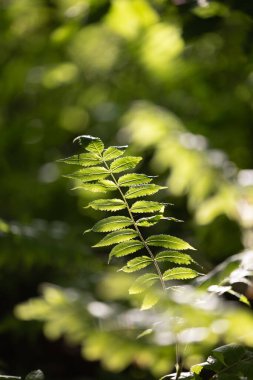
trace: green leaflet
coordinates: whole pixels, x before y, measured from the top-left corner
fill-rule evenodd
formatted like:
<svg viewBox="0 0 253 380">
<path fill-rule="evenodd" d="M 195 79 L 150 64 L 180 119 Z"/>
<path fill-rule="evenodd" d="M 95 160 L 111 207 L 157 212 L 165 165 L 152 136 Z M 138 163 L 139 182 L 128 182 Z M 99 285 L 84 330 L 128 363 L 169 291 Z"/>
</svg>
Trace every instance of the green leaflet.
<svg viewBox="0 0 253 380">
<path fill-rule="evenodd" d="M 136 231 L 132 229 L 123 229 L 125 230 L 115 231 L 117 232 L 112 232 L 108 234 L 103 238 L 95 245 L 92 247 L 102 247 L 111 245 L 119 243 L 130 240 L 134 238 L 138 235 Z"/>
<path fill-rule="evenodd" d="M 118 230 L 133 224 L 133 223 L 129 217 L 121 216 L 113 216 L 101 220 L 94 225 L 91 230 L 97 232 L 109 232 Z"/>
<path fill-rule="evenodd" d="M 87 184 L 83 184 L 72 189 L 74 190 L 78 189 L 88 191 L 95 192 L 102 192 L 106 193 L 108 190 L 104 185 L 97 183 L 85 183 Z"/>
<path fill-rule="evenodd" d="M 125 195 L 127 199 L 131 199 L 144 196 L 151 195 L 156 193 L 160 190 L 162 189 L 166 189 L 166 187 L 159 186 L 154 184 L 146 184 L 144 185 L 139 185 L 135 187 L 132 187 L 127 191 Z"/>
<path fill-rule="evenodd" d="M 85 167 L 94 166 L 99 164 L 103 161 L 102 160 L 92 153 L 83 153 L 79 155 L 74 155 L 70 157 L 63 159 L 58 160 L 58 162 L 62 162 L 68 164 L 76 165 L 80 165 Z"/>
<path fill-rule="evenodd" d="M 159 212 L 163 212 L 164 210 L 164 204 L 158 202 L 148 201 L 137 201 L 132 205 L 131 210 L 134 213 L 148 213 Z"/>
<path fill-rule="evenodd" d="M 139 185 L 146 184 L 152 181 L 152 177 L 148 177 L 148 176 L 144 174 L 140 174 L 132 173 L 130 174 L 126 174 L 120 177 L 118 181 L 118 184 L 123 187 L 129 187 Z"/>
<path fill-rule="evenodd" d="M 73 142 L 77 142 L 76 141 L 80 144 L 79 145 L 83 146 L 83 140 L 86 140 L 91 141 L 85 149 L 90 152 L 92 152 L 99 155 L 99 157 L 104 149 L 104 145 L 100 138 L 89 135 L 80 135 L 73 140 Z"/>
<path fill-rule="evenodd" d="M 138 294 L 144 292 L 148 287 L 152 286 L 155 282 L 159 280 L 159 276 L 157 274 L 151 273 L 147 273 L 137 278 L 134 282 L 129 289 L 129 294 Z"/>
<path fill-rule="evenodd" d="M 194 251 L 194 248 L 188 243 L 183 240 L 173 236 L 169 235 L 151 235 L 146 241 L 146 243 L 150 246 L 156 246 L 161 247 L 178 250 L 193 249 Z"/>
<path fill-rule="evenodd" d="M 192 269 L 185 267 L 177 267 L 179 268 L 174 268 L 166 270 L 163 274 L 163 279 L 164 281 L 175 280 L 181 280 L 192 279 L 200 275 L 199 273 Z"/>
<path fill-rule="evenodd" d="M 119 158 L 112 162 L 110 166 L 110 170 L 114 173 L 120 173 L 120 172 L 134 168 L 142 159 L 141 157 L 127 156 L 125 157 Z"/>
<path fill-rule="evenodd" d="M 105 161 L 109 161 L 119 157 L 124 154 L 125 150 L 121 150 L 115 147 L 109 147 L 109 148 L 105 150 L 103 154 L 103 158 Z"/>
<path fill-rule="evenodd" d="M 112 191 L 117 190 L 117 188 L 116 184 L 112 181 L 111 180 L 103 179 L 104 180 L 100 180 L 99 183 L 106 187 L 107 190 Z"/>
<path fill-rule="evenodd" d="M 81 169 L 73 173 L 74 174 L 66 175 L 65 177 L 76 179 L 78 179 L 84 182 L 88 182 L 106 178 L 109 174 L 110 174 L 106 168 L 102 167 L 88 167 L 84 169 Z"/>
<path fill-rule="evenodd" d="M 112 212 L 124 209 L 125 207 L 126 209 L 126 205 L 122 200 L 118 199 L 98 199 L 100 200 L 95 200 L 89 203 L 90 204 L 86 207 L 91 207 L 96 210 L 107 211 L 112 211 Z"/>
<path fill-rule="evenodd" d="M 152 259 L 150 257 L 146 256 L 139 256 L 141 257 L 137 257 L 127 262 L 127 265 L 121 268 L 120 270 L 124 272 L 129 273 L 137 271 L 146 267 L 152 263 Z"/>
<path fill-rule="evenodd" d="M 156 305 L 159 300 L 159 295 L 156 294 L 152 292 L 147 292 L 149 293 L 145 294 L 143 301 L 142 300 L 141 310 L 146 310 L 150 309 L 155 305 Z"/>
<path fill-rule="evenodd" d="M 141 227 L 148 227 L 152 226 L 156 224 L 162 219 L 164 219 L 163 214 L 159 214 L 161 215 L 157 215 L 149 217 L 141 218 L 136 221 L 137 225 Z"/>
<path fill-rule="evenodd" d="M 138 251 L 142 249 L 144 247 L 143 243 L 137 240 L 132 240 L 132 241 L 120 243 L 115 246 L 111 251 L 109 257 L 109 262 L 113 256 L 117 257 L 121 257 Z"/>
<path fill-rule="evenodd" d="M 158 262 L 168 261 L 171 262 L 178 264 L 183 264 L 188 265 L 195 261 L 190 257 L 190 255 L 183 253 L 175 251 L 163 251 L 159 253 L 158 253 L 155 258 Z"/>
</svg>

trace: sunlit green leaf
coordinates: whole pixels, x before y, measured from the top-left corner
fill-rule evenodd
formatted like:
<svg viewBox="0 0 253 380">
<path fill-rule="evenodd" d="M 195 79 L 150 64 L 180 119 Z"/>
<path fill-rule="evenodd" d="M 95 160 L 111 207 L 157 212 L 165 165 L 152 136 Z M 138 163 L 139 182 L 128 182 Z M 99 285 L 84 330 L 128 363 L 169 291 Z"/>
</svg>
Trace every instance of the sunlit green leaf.
<svg viewBox="0 0 253 380">
<path fill-rule="evenodd" d="M 189 249 L 194 249 L 190 244 L 179 238 L 169 235 L 153 235 L 146 239 L 147 244 L 151 246 L 155 246 L 162 247 L 170 249 L 182 250 Z"/>
<path fill-rule="evenodd" d="M 151 273 L 147 273 L 137 278 L 134 283 L 133 283 L 129 289 L 129 294 L 138 294 L 144 292 L 148 287 L 152 286 L 155 282 L 159 280 L 159 276 L 157 274 Z"/>
<path fill-rule="evenodd" d="M 141 185 L 134 187 L 130 188 L 126 193 L 125 195 L 127 199 L 132 199 L 134 198 L 141 197 L 154 194 L 158 192 L 158 191 L 162 189 L 166 189 L 166 187 L 159 186 L 154 184 L 144 184 L 146 185 Z"/>
<path fill-rule="evenodd" d="M 124 256 L 130 254 L 131 254 L 140 250 L 144 247 L 143 243 L 141 241 L 135 240 L 130 240 L 132 241 L 120 243 L 115 246 L 110 253 L 109 257 L 109 261 L 113 256 L 118 257 Z"/>
<path fill-rule="evenodd" d="M 119 157 L 124 154 L 125 151 L 112 146 L 105 150 L 103 154 L 103 158 L 105 161 L 109 161 L 113 159 L 115 159 Z"/>
<path fill-rule="evenodd" d="M 141 227 L 148 227 L 152 226 L 156 224 L 162 219 L 164 219 L 163 216 L 163 214 L 159 215 L 153 215 L 155 216 L 141 218 L 136 221 L 136 224 Z"/>
<path fill-rule="evenodd" d="M 128 273 L 134 272 L 146 267 L 152 263 L 152 259 L 150 257 L 146 256 L 139 256 L 141 257 L 137 257 L 127 262 L 127 264 L 119 270 Z"/>
<path fill-rule="evenodd" d="M 118 179 L 118 184 L 123 187 L 129 187 L 144 184 L 146 184 L 152 181 L 152 177 L 150 177 L 144 174 L 140 174 L 133 173 L 129 174 L 126 174 L 122 176 Z"/>
<path fill-rule="evenodd" d="M 135 168 L 138 163 L 142 160 L 142 157 L 127 156 L 125 157 L 119 158 L 112 162 L 110 166 L 110 170 L 114 173 L 118 173 L 123 171 Z"/>
<path fill-rule="evenodd" d="M 89 135 L 80 135 L 73 140 L 73 142 L 77 142 L 76 141 L 82 146 L 83 146 L 83 139 L 85 143 L 87 139 L 89 141 L 90 141 L 88 145 L 85 149 L 90 152 L 97 154 L 99 157 L 104 149 L 104 145 L 100 138 Z"/>
<path fill-rule="evenodd" d="M 106 168 L 102 167 L 88 167 L 84 169 L 81 169 L 71 174 L 65 175 L 65 177 L 74 179 L 78 179 L 84 182 L 88 182 L 106 178 L 109 174 L 108 170 Z"/>
<path fill-rule="evenodd" d="M 155 256 L 156 261 L 161 262 L 166 261 L 173 262 L 177 264 L 183 264 L 188 265 L 195 261 L 190 257 L 190 255 L 183 253 L 175 251 L 163 251 L 159 253 Z"/>
<path fill-rule="evenodd" d="M 92 231 L 99 232 L 109 232 L 118 230 L 133 224 L 133 223 L 129 217 L 121 216 L 113 216 L 101 220 L 94 225 L 92 229 Z"/>
<path fill-rule="evenodd" d="M 104 180 L 100 180 L 99 183 L 106 187 L 107 190 L 112 191 L 117 190 L 117 188 L 116 184 L 112 181 L 111 180 L 103 179 Z"/>
<path fill-rule="evenodd" d="M 79 165 L 86 167 L 93 166 L 95 166 L 101 163 L 102 161 L 102 160 L 92 153 L 83 153 L 79 155 L 73 155 L 73 156 L 58 160 L 58 162 L 61 162 L 66 164 Z"/>
<path fill-rule="evenodd" d="M 86 207 L 91 207 L 96 210 L 107 211 L 117 211 L 126 208 L 126 205 L 122 200 L 118 199 L 98 199 L 100 200 L 95 200 L 89 203 L 90 204 Z"/>
<path fill-rule="evenodd" d="M 163 274 L 163 279 L 164 281 L 175 280 L 181 280 L 192 279 L 200 275 L 199 274 L 199 273 L 194 270 L 190 268 L 184 267 L 177 267 L 179 268 L 174 268 L 166 270 Z"/>
<path fill-rule="evenodd" d="M 152 292 L 147 292 L 147 295 L 146 293 L 142 302 L 141 309 L 142 310 L 146 310 L 150 309 L 158 303 L 159 299 L 159 295 Z"/>
<path fill-rule="evenodd" d="M 158 202 L 148 201 L 137 201 L 132 205 L 131 210 L 134 213 L 148 213 L 159 212 L 163 212 L 164 210 L 164 204 Z"/>
<path fill-rule="evenodd" d="M 107 246 L 119 243 L 130 240 L 134 238 L 138 235 L 136 231 L 132 229 L 123 229 L 123 230 L 112 232 L 107 235 L 103 238 L 95 245 L 92 247 L 100 247 Z"/>
<path fill-rule="evenodd" d="M 94 192 L 101 192 L 105 193 L 109 190 L 103 185 L 98 183 L 87 183 L 83 184 L 72 189 L 74 190 L 79 189 L 77 190 L 82 190 Z"/>
</svg>

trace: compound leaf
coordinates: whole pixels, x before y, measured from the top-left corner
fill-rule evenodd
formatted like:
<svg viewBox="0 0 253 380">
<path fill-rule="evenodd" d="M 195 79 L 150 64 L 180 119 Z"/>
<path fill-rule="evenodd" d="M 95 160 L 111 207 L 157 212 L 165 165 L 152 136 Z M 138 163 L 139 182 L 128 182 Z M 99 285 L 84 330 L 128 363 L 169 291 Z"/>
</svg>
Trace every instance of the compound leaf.
<svg viewBox="0 0 253 380">
<path fill-rule="evenodd" d="M 120 270 L 127 273 L 131 273 L 139 270 L 144 268 L 148 266 L 152 263 L 152 259 L 150 257 L 146 256 L 139 256 L 141 257 L 137 257 L 127 262 L 127 264 L 123 267 Z"/>
<path fill-rule="evenodd" d="M 108 234 L 103 238 L 95 245 L 92 247 L 100 247 L 107 246 L 119 243 L 130 240 L 134 238 L 138 235 L 136 231 L 132 229 L 125 229 L 123 230 L 112 232 Z"/>
<path fill-rule="evenodd" d="M 188 265 L 195 261 L 190 257 L 190 255 L 176 251 L 163 251 L 159 253 L 155 256 L 156 261 L 161 262 L 167 261 L 172 262 L 178 264 L 183 264 Z"/>
<path fill-rule="evenodd" d="M 148 175 L 143 174 L 129 173 L 131 174 L 126 174 L 122 176 L 118 179 L 118 184 L 123 187 L 129 187 L 139 185 L 146 184 L 152 181 L 152 177 L 146 176 Z"/>
<path fill-rule="evenodd" d="M 137 201 L 132 205 L 131 210 L 134 213 L 148 213 L 159 212 L 163 212 L 164 210 L 164 204 L 158 202 L 148 201 Z"/>
<path fill-rule="evenodd" d="M 144 247 L 144 245 L 141 241 L 135 240 L 130 240 L 132 241 L 120 243 L 115 246 L 111 251 L 109 257 L 109 261 L 113 256 L 117 257 L 121 257 L 126 255 L 131 254 L 140 250 Z"/>
<path fill-rule="evenodd" d="M 137 278 L 134 282 L 129 289 L 129 294 L 138 294 L 144 292 L 148 287 L 152 286 L 155 282 L 159 280 L 159 276 L 157 274 L 151 273 L 147 273 Z"/>
<path fill-rule="evenodd" d="M 177 267 L 179 268 L 174 268 L 166 270 L 163 274 L 163 279 L 164 281 L 175 280 L 181 280 L 192 279 L 200 275 L 199 274 L 199 273 L 192 269 L 185 267 Z"/>
<path fill-rule="evenodd" d="M 161 234 L 163 235 L 153 235 L 149 237 L 146 241 L 148 245 L 162 247 L 171 249 L 180 250 L 190 249 L 194 249 L 191 245 L 183 240 L 173 236 L 169 235 L 165 235 Z"/>
<path fill-rule="evenodd" d="M 126 193 L 125 195 L 127 199 L 131 199 L 139 197 L 141 197 L 154 194 L 158 192 L 158 191 L 162 189 L 166 189 L 166 187 L 159 186 L 154 184 L 147 184 L 143 185 L 139 185 L 135 187 L 131 187 Z"/>
<path fill-rule="evenodd" d="M 110 170 L 114 173 L 118 173 L 123 171 L 135 168 L 138 163 L 142 160 L 142 157 L 127 156 L 125 157 L 119 158 L 112 162 L 110 166 Z"/>
<path fill-rule="evenodd" d="M 105 218 L 96 223 L 92 228 L 92 231 L 99 232 L 109 232 L 118 230 L 133 224 L 133 223 L 129 217 L 123 216 L 110 216 L 112 217 Z"/>
<path fill-rule="evenodd" d="M 112 212 L 124 209 L 126 208 L 126 205 L 122 200 L 118 199 L 98 199 L 98 200 L 91 201 L 87 207 L 91 207 L 96 210 L 105 211 L 112 211 Z"/>
</svg>

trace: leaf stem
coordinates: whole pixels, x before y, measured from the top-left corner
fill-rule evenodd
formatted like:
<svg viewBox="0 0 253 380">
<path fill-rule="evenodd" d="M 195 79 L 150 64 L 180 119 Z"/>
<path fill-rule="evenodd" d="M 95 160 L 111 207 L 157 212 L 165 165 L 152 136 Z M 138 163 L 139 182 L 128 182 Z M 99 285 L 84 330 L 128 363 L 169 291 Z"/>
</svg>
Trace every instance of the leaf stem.
<svg viewBox="0 0 253 380">
<path fill-rule="evenodd" d="M 165 293 L 166 289 L 165 283 L 163 279 L 162 273 L 153 253 L 147 244 L 140 231 L 132 213 L 126 198 L 119 185 L 117 180 L 111 171 L 109 167 L 105 161 L 103 159 L 103 162 L 107 170 L 109 171 L 112 178 L 123 200 L 126 205 L 129 215 L 133 223 L 135 229 L 140 239 L 152 260 L 155 267 L 161 283 L 162 288 Z"/>
</svg>

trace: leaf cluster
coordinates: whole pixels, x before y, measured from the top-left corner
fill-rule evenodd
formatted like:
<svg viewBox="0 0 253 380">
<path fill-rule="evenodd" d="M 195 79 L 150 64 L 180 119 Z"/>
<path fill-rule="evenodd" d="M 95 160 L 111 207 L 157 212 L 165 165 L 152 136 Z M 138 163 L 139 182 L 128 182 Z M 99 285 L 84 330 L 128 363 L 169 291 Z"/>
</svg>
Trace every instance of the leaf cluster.
<svg viewBox="0 0 253 380">
<path fill-rule="evenodd" d="M 234 344 L 228 344 L 214 349 L 211 354 L 204 363 L 197 364 L 191 367 L 191 372 L 183 372 L 177 376 L 177 374 L 166 375 L 161 379 L 177 379 L 179 380 L 184 379 L 205 380 L 209 379 L 218 380 L 250 380 L 253 376 L 253 366 L 252 368 L 253 355 L 252 351 L 242 346 Z"/>
</svg>

